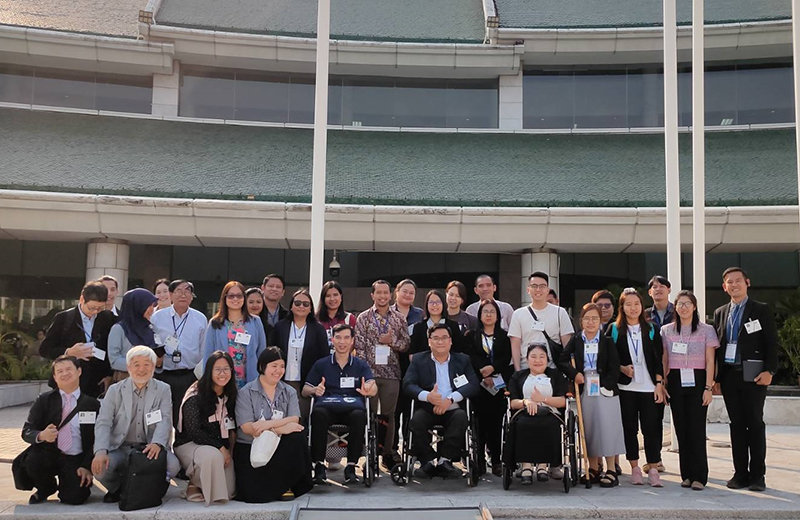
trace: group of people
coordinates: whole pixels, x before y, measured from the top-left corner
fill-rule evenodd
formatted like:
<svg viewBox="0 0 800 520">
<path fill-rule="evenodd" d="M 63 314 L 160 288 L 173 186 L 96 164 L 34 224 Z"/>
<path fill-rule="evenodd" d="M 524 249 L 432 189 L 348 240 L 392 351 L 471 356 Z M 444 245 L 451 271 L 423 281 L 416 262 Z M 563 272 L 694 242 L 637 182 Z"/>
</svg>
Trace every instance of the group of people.
<svg viewBox="0 0 800 520">
<path fill-rule="evenodd" d="M 654 305 L 646 310 L 642 293 L 626 288 L 618 298 L 600 290 L 580 310 L 577 330 L 542 271 L 531 274 L 526 288 L 532 303 L 519 309 L 494 298 L 497 287 L 489 274 L 477 277 L 474 289 L 480 300 L 467 307 L 467 288 L 458 280 L 426 293 L 423 308 L 414 307 L 417 286 L 408 278 L 393 287 L 383 279 L 371 284 L 372 307 L 357 315 L 346 312 L 342 287 L 335 280 L 323 284 L 317 313 L 309 291 L 298 289 L 283 308 L 284 278 L 273 273 L 260 286 L 247 289 L 237 281 L 229 281 L 221 292 L 218 310 L 210 320 L 190 306 L 195 296 L 190 280 L 159 280 L 151 291 L 139 288 L 124 293 L 120 310 L 113 306 L 118 284 L 110 277 L 85 284 L 77 307 L 58 313 L 40 347 L 41 355 L 53 359 L 51 391 L 42 394 L 32 406 L 22 437 L 31 444 L 23 463 L 35 491 L 29 503 L 40 503 L 58 491 L 60 501 L 76 505 L 87 500 L 94 477 L 108 489 L 103 501 L 118 502 L 130 454 L 139 450 L 153 460 L 166 451 L 166 478 L 187 477 L 186 499 L 209 504 L 229 501 L 264 502 L 302 494 L 327 481 L 327 472 L 340 464 L 326 454 L 330 424 L 345 424 L 349 430 L 344 483 L 357 483 L 368 413 L 380 414 L 378 449 L 387 471 L 400 463 L 398 430 L 402 418 L 414 440 L 407 449 L 420 461 L 414 476 L 454 478 L 463 475 L 454 463 L 462 459 L 464 434 L 470 421 L 463 404 L 470 398 L 478 426 L 478 471 L 502 475 L 503 465 L 520 462 L 518 476 L 524 484 L 562 477 L 559 417 L 570 393 L 580 392 L 589 467 L 585 477 L 607 488 L 619 485 L 621 453 L 631 465 L 631 484 L 660 486 L 663 407 L 669 401 L 680 448 L 681 485 L 702 491 L 708 480 L 705 423 L 714 385 L 719 383 L 729 415 L 734 468 L 728 487 L 764 490 L 766 445 L 763 412 L 766 390 L 777 367 L 777 332 L 769 307 L 748 297 L 749 277 L 736 266 L 723 272 L 723 288 L 732 301 L 716 310 L 712 326 L 700 319 L 694 294 L 682 290 L 669 302 L 670 282 L 657 275 L 647 285 Z M 502 426 L 508 407 L 515 420 L 509 436 L 514 453 L 503 453 Z M 430 444 L 430 427 L 443 425 L 443 438 L 435 450 Z M 264 459 L 262 436 L 277 438 L 277 448 Z M 646 464 L 640 467 L 638 433 L 642 431 Z"/>
</svg>

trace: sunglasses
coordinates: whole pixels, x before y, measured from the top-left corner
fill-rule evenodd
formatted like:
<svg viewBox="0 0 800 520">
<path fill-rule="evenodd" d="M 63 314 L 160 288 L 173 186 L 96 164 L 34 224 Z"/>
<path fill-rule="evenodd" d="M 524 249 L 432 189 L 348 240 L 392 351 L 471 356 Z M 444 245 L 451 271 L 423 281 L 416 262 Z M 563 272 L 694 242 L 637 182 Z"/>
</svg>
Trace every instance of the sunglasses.
<svg viewBox="0 0 800 520">
<path fill-rule="evenodd" d="M 311 302 L 307 301 L 301 301 L 295 300 L 294 302 L 293 300 L 293 305 L 299 307 L 309 307 L 311 306 Z"/>
</svg>

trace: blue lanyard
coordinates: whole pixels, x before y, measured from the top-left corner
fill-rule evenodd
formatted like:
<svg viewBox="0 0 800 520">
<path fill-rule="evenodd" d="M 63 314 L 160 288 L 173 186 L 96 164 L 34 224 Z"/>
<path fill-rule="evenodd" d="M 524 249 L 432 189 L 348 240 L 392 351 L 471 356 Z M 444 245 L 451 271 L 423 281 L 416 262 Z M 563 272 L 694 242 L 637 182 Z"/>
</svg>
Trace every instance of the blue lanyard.
<svg viewBox="0 0 800 520">
<path fill-rule="evenodd" d="M 180 323 L 176 327 L 174 317 L 174 314 L 172 317 L 173 326 L 175 334 L 176 334 L 178 339 L 180 339 L 182 333 L 185 328 L 185 325 L 189 315 L 189 311 L 188 308 L 186 314 Z M 178 332 L 179 330 L 180 328 L 180 332 Z"/>
<path fill-rule="evenodd" d="M 628 329 L 627 333 L 630 343 L 634 350 L 635 356 L 635 363 L 639 365 L 639 351 L 640 345 L 639 341 L 634 340 L 632 335 L 630 329 Z"/>
<path fill-rule="evenodd" d="M 297 329 L 296 325 L 292 322 L 292 334 L 294 339 L 296 340 L 300 339 L 304 339 L 306 331 L 307 324 L 302 327 L 301 329 Z M 298 335 L 298 330 L 301 331 Z"/>
<path fill-rule="evenodd" d="M 729 317 L 728 324 L 728 342 L 733 344 L 737 342 L 740 329 L 742 316 L 744 308 L 743 302 L 735 306 Z"/>
<path fill-rule="evenodd" d="M 87 343 L 91 343 L 91 336 L 86 330 L 83 325 L 83 317 L 81 317 L 81 321 L 80 328 L 84 335 Z"/>
<path fill-rule="evenodd" d="M 270 313 L 268 309 L 267 308 L 268 321 L 270 325 L 274 325 L 277 323 L 280 309 L 279 305 L 274 313 Z"/>
<path fill-rule="evenodd" d="M 584 342 L 584 361 L 585 369 L 596 370 L 597 366 L 597 358 L 598 354 L 590 354 L 586 352 L 586 346 L 592 344 L 597 344 L 599 348 L 599 341 L 600 337 L 598 332 L 594 339 L 591 341 L 587 340 L 584 332 L 582 330 L 581 335 Z"/>
</svg>

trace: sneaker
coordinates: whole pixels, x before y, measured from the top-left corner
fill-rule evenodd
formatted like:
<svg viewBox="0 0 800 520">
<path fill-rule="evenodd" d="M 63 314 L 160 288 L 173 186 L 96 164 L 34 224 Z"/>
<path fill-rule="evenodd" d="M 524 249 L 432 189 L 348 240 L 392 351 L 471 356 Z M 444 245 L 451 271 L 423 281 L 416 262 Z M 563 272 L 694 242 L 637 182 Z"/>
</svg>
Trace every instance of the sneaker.
<svg viewBox="0 0 800 520">
<path fill-rule="evenodd" d="M 445 479 L 460 478 L 464 477 L 462 471 L 454 467 L 451 461 L 445 460 L 436 467 L 437 475 Z"/>
<path fill-rule="evenodd" d="M 748 487 L 750 483 L 748 478 L 744 478 L 734 475 L 731 479 L 727 481 L 726 486 L 730 489 L 742 489 Z"/>
<path fill-rule="evenodd" d="M 352 464 L 348 464 L 344 470 L 344 482 L 347 484 L 353 484 L 361 482 L 356 473 L 356 465 Z"/>
<path fill-rule="evenodd" d="M 643 485 L 643 477 L 641 468 L 637 466 L 632 468 L 631 472 L 630 483 L 634 485 Z"/>
<path fill-rule="evenodd" d="M 649 484 L 653 487 L 659 487 L 657 488 L 663 487 L 658 471 L 655 467 L 651 467 L 648 473 L 648 480 Z"/>
<path fill-rule="evenodd" d="M 314 475 L 314 483 L 317 485 L 323 485 L 327 484 L 326 468 L 323 462 L 318 462 L 315 464 Z"/>
<path fill-rule="evenodd" d="M 431 460 L 426 462 L 422 463 L 420 467 L 414 470 L 413 476 L 417 478 L 421 478 L 432 479 L 436 474 L 436 467 Z"/>
<path fill-rule="evenodd" d="M 552 478 L 556 480 L 560 480 L 562 479 L 564 474 L 563 472 L 563 468 L 561 467 L 550 467 L 549 473 L 551 478 Z"/>
<path fill-rule="evenodd" d="M 766 486 L 764 477 L 763 477 L 752 480 L 749 486 L 749 490 L 752 491 L 761 492 L 766 490 Z"/>
<path fill-rule="evenodd" d="M 682 488 L 690 488 L 692 485 L 692 483 L 690 479 L 685 479 L 680 484 Z"/>
</svg>

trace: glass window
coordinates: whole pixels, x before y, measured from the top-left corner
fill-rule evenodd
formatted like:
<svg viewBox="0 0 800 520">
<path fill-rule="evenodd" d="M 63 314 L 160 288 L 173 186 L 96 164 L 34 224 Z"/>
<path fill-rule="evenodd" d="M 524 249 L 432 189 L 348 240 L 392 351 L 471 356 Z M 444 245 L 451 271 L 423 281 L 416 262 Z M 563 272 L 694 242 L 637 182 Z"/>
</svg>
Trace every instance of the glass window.
<svg viewBox="0 0 800 520">
<path fill-rule="evenodd" d="M 95 84 L 95 74 L 78 71 L 36 69 L 34 76 L 34 87 L 33 104 L 40 105 L 66 107 L 86 109 L 95 109 L 95 97 L 96 93 Z"/>
<path fill-rule="evenodd" d="M 523 79 L 523 128 L 572 128 L 574 124 L 574 113 L 575 79 L 572 71 L 561 71 L 548 73 L 525 75 Z"/>
<path fill-rule="evenodd" d="M 308 75 L 298 75 L 292 74 L 290 78 L 289 93 L 289 122 L 298 123 L 313 124 L 314 120 L 315 90 L 315 77 Z M 336 125 L 341 124 L 341 98 L 342 94 L 341 83 L 341 78 L 335 77 L 329 77 L 328 108 L 328 124 Z"/>
<path fill-rule="evenodd" d="M 705 76 L 705 125 L 725 125 L 738 124 L 737 117 L 737 98 L 736 71 L 732 69 L 723 69 L 707 68 Z M 691 84 L 691 74 L 685 74 L 689 80 Z M 689 98 L 689 104 L 691 107 L 691 97 Z M 689 91 L 691 95 L 691 87 Z"/>
<path fill-rule="evenodd" d="M 152 98 L 152 76 L 135 76 L 98 74 L 96 81 L 96 109 L 101 110 L 151 114 Z"/>
<path fill-rule="evenodd" d="M 234 89 L 234 119 L 243 120 L 278 122 L 284 123 L 289 121 L 289 75 L 277 73 L 270 74 L 236 71 Z"/>
<path fill-rule="evenodd" d="M 626 72 L 598 72 L 600 73 L 576 74 L 575 79 L 575 128 L 603 128 L 628 127 L 627 114 L 626 87 Z"/>
<path fill-rule="evenodd" d="M 341 124 L 349 126 L 381 126 L 386 127 L 399 126 L 395 123 L 394 112 L 394 80 L 389 78 L 348 78 L 343 78 L 342 97 L 342 119 Z"/>
<path fill-rule="evenodd" d="M 737 67 L 736 75 L 737 97 L 737 114 L 738 124 L 767 123 L 782 123 L 794 121 L 794 112 L 793 71 L 791 65 L 772 68 Z"/>
<path fill-rule="evenodd" d="M 0 101 L 14 103 L 18 103 L 31 104 L 33 93 L 33 68 L 23 67 L 0 65 Z"/>
<path fill-rule="evenodd" d="M 394 92 L 394 126 L 407 127 L 429 127 L 442 128 L 447 126 L 446 110 L 447 98 L 446 82 L 442 80 L 426 79 L 404 79 L 396 81 Z"/>
<path fill-rule="evenodd" d="M 232 119 L 234 115 L 234 72 L 217 69 L 193 68 L 185 67 L 182 72 L 181 85 L 179 98 L 179 115 L 189 117 L 225 119 Z"/>
<path fill-rule="evenodd" d="M 630 127 L 662 127 L 664 123 L 664 104 L 663 73 L 661 69 L 654 68 L 642 70 L 629 71 L 627 75 L 627 103 L 628 123 Z"/>
<path fill-rule="evenodd" d="M 446 128 L 498 128 L 498 121 L 499 93 L 497 80 L 474 81 L 468 80 L 452 80 L 448 82 L 446 114 Z"/>
</svg>

